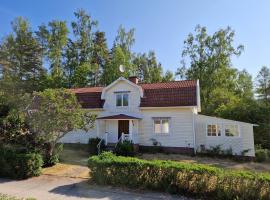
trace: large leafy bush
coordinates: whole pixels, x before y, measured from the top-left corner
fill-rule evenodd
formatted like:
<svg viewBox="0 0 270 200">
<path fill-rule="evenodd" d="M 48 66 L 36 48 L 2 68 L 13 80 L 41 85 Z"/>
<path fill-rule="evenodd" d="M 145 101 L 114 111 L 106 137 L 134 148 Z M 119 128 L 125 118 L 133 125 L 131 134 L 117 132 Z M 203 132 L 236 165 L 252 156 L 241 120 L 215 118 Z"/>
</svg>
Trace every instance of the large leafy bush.
<svg viewBox="0 0 270 200">
<path fill-rule="evenodd" d="M 114 151 L 116 155 L 127 156 L 131 156 L 131 157 L 135 155 L 134 145 L 133 142 L 126 140 L 125 141 L 118 143 Z"/>
<path fill-rule="evenodd" d="M 270 151 L 269 149 L 265 149 L 261 146 L 263 145 L 256 145 L 255 148 L 255 157 L 257 162 L 262 162 L 269 161 L 270 157 Z"/>
<path fill-rule="evenodd" d="M 160 161 L 162 160 L 149 161 L 128 157 L 116 156 L 108 152 L 106 152 L 98 156 L 94 156 L 89 158 L 88 164 L 93 181 L 99 184 L 107 184 L 119 186 L 125 186 L 133 188 L 149 189 L 187 195 L 192 195 L 204 199 L 217 199 L 222 200 L 235 199 L 256 200 L 270 200 L 270 174 L 255 173 L 244 171 L 239 171 L 227 170 L 220 168 L 199 164 L 184 163 L 171 161 Z"/>
<path fill-rule="evenodd" d="M 1 147 L 0 150 L 0 176 L 2 177 L 6 177 L 18 179 L 23 179 L 31 177 L 40 175 L 43 163 L 41 154 L 35 153 L 25 153 L 17 152 L 13 150 L 6 148 Z"/>
</svg>

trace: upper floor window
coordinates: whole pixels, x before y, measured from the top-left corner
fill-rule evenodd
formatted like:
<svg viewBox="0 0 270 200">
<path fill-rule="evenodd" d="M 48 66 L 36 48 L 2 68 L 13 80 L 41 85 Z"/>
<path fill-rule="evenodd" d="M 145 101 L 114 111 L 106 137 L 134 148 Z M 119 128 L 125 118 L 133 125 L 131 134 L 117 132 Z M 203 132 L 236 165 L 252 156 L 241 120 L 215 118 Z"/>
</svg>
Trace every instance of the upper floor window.
<svg viewBox="0 0 270 200">
<path fill-rule="evenodd" d="M 240 135 L 238 127 L 238 125 L 225 125 L 225 136 L 232 137 L 239 137 Z"/>
<path fill-rule="evenodd" d="M 159 134 L 168 134 L 169 132 L 169 119 L 167 118 L 154 118 L 154 133 Z"/>
<path fill-rule="evenodd" d="M 119 107 L 125 107 L 129 105 L 129 95 L 126 93 L 118 93 L 120 94 L 116 94 L 116 106 Z"/>
<path fill-rule="evenodd" d="M 221 130 L 219 126 L 214 124 L 208 124 L 207 127 L 207 136 L 221 136 Z"/>
</svg>

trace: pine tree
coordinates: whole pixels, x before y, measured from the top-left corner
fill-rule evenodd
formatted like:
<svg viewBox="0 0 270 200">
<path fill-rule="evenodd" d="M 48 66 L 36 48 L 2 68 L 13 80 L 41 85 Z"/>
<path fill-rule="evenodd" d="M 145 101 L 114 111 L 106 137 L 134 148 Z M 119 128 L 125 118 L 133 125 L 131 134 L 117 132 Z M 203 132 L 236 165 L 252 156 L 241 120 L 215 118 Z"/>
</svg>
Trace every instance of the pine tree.
<svg viewBox="0 0 270 200">
<path fill-rule="evenodd" d="M 9 95 L 14 95 L 27 92 L 28 93 L 41 90 L 43 86 L 42 84 L 45 78 L 46 72 L 42 65 L 42 48 L 37 39 L 35 38 L 28 21 L 21 17 L 17 17 L 12 23 L 12 28 L 13 32 L 4 39 L 0 47 L 0 55 L 2 76 L 1 79 L 1 89 L 5 91 Z"/>
</svg>

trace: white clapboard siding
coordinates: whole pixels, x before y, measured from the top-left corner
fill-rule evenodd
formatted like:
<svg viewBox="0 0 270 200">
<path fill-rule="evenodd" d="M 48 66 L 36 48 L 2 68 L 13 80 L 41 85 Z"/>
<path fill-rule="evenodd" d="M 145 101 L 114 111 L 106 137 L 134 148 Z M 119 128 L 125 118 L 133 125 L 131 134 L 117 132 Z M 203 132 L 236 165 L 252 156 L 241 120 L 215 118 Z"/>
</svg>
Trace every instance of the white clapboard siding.
<svg viewBox="0 0 270 200">
<path fill-rule="evenodd" d="M 108 89 L 105 94 L 105 100 L 104 105 L 103 107 L 106 112 L 117 113 L 125 112 L 126 113 L 135 113 L 139 112 L 140 98 L 140 93 L 138 88 L 129 84 L 127 84 L 127 82 L 122 80 Z M 124 91 L 128 92 L 129 96 L 129 103 L 128 107 L 117 107 L 116 104 L 116 93 L 114 92 L 122 92 L 120 91 Z"/>
<path fill-rule="evenodd" d="M 94 127 L 87 132 L 86 132 L 83 130 L 75 130 L 68 133 L 62 138 L 61 137 L 60 142 L 65 143 L 78 143 L 87 144 L 89 140 L 89 138 L 93 138 L 97 137 L 97 129 L 96 122 L 94 126 Z M 92 110 L 89 109 L 89 112 L 96 115 L 99 115 L 100 111 Z M 101 127 L 100 129 L 104 131 L 103 126 L 99 126 Z"/>
<path fill-rule="evenodd" d="M 154 109 L 143 109 L 141 110 L 143 118 L 139 123 L 139 129 L 138 140 L 141 145 L 149 146 L 153 146 L 152 138 L 160 142 L 162 146 L 171 147 L 189 147 L 193 148 L 193 116 L 191 108 L 156 108 Z M 170 117 L 169 123 L 170 129 L 169 131 L 170 133 L 166 135 L 155 134 L 154 131 L 153 117 Z"/>
<path fill-rule="evenodd" d="M 196 144 L 196 149 L 200 150 L 201 145 L 203 145 L 207 148 L 216 147 L 214 146 L 221 145 L 222 149 L 226 150 L 232 148 L 233 152 L 233 154 L 241 155 L 241 153 L 245 150 L 249 149 L 248 153 L 246 153 L 246 156 L 255 156 L 254 149 L 253 126 L 252 124 L 241 122 L 219 118 L 201 115 L 195 115 Z M 240 137 L 229 137 L 225 136 L 224 127 L 225 124 L 232 125 L 238 125 L 240 133 Z M 221 136 L 207 136 L 207 125 L 210 124 L 216 124 L 220 126 L 221 126 L 222 131 L 221 132 Z"/>
</svg>

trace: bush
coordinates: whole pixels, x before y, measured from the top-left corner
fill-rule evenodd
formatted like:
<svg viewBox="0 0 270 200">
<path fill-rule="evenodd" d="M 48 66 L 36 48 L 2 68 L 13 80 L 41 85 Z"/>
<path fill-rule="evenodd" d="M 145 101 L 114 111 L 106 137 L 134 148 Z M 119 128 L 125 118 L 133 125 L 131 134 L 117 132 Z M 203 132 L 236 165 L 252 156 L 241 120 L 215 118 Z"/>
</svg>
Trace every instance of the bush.
<svg viewBox="0 0 270 200">
<path fill-rule="evenodd" d="M 90 138 L 88 144 L 88 150 L 91 156 L 92 155 L 96 155 L 98 154 L 98 150 L 97 146 L 98 144 L 101 140 L 102 139 L 97 137 L 95 138 Z M 103 140 L 100 147 L 100 148 L 101 153 L 104 149 L 105 151 L 105 144 L 104 140 Z"/>
<path fill-rule="evenodd" d="M 118 143 L 114 151 L 116 155 L 127 156 L 129 156 L 133 157 L 135 155 L 134 144 L 130 141 L 125 140 L 125 141 Z"/>
<path fill-rule="evenodd" d="M 256 145 L 255 148 L 255 153 L 256 161 L 258 162 L 262 162 L 267 161 L 270 157 L 269 155 L 270 151 L 267 149 L 262 148 L 262 146 L 260 145 Z"/>
<path fill-rule="evenodd" d="M 263 162 L 267 160 L 268 158 L 268 150 L 266 149 L 256 149 L 255 154 L 257 163 L 258 162 Z"/>
<path fill-rule="evenodd" d="M 184 163 L 172 161 L 163 161 L 159 160 L 151 161 L 128 157 L 116 156 L 108 152 L 106 152 L 98 156 L 89 157 L 88 165 L 90 169 L 90 175 L 95 182 L 99 184 L 106 184 L 118 186 L 126 186 L 132 188 L 149 189 L 185 195 L 191 195 L 203 199 L 218 199 L 220 200 L 235 199 L 256 200 L 254 199 L 266 200 L 270 200 L 270 174 L 264 173 L 259 173 L 244 171 L 228 170 L 207 165 L 188 163 Z"/>
<path fill-rule="evenodd" d="M 41 154 L 35 153 L 18 153 L 9 149 L 1 148 L 0 151 L 0 176 L 2 177 L 6 177 L 18 179 L 23 179 L 35 176 L 39 176 L 41 173 L 41 167 L 43 163 Z"/>
</svg>

